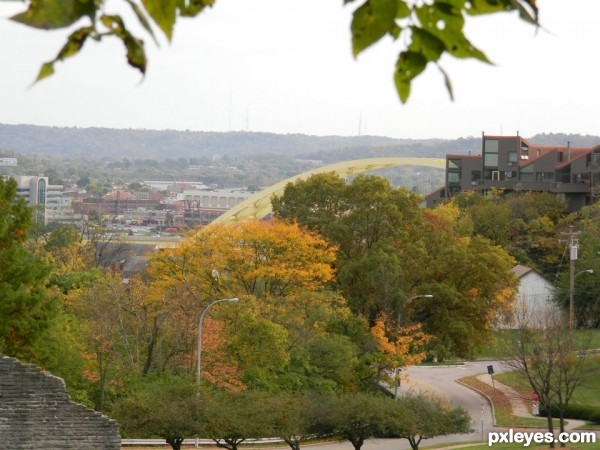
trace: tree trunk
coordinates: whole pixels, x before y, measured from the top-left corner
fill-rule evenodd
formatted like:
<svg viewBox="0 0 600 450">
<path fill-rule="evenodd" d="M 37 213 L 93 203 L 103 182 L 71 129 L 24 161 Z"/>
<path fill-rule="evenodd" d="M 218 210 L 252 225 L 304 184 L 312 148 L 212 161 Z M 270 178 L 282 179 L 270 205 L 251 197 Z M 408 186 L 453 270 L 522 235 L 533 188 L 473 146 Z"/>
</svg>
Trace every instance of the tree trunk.
<svg viewBox="0 0 600 450">
<path fill-rule="evenodd" d="M 546 408 L 547 413 L 548 429 L 549 432 L 554 433 L 553 420 L 551 409 L 551 405 L 547 405 Z M 552 439 L 549 445 L 550 448 L 554 448 L 556 443 Z"/>
<path fill-rule="evenodd" d="M 364 442 L 364 440 L 360 438 L 356 439 L 350 440 L 355 450 L 360 450 Z"/>
<path fill-rule="evenodd" d="M 180 437 L 168 437 L 167 439 L 166 437 L 166 441 L 172 448 L 172 450 L 180 450 L 184 438 Z"/>
</svg>

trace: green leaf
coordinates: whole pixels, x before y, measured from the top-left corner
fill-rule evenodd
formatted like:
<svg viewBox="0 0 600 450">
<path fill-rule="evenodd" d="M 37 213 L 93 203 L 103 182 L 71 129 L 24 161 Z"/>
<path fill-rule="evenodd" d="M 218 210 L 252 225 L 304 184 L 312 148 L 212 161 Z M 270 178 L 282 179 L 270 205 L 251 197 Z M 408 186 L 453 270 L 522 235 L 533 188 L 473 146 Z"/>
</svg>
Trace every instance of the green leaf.
<svg viewBox="0 0 600 450">
<path fill-rule="evenodd" d="M 405 51 L 400 53 L 396 66 L 394 77 L 396 88 L 402 102 L 405 104 L 410 94 L 411 81 L 425 69 L 428 61 L 422 54 L 410 51 Z"/>
<path fill-rule="evenodd" d="M 40 70 L 37 77 L 34 82 L 35 83 L 54 74 L 54 64 L 55 60 L 53 60 L 53 61 L 45 63 L 41 66 Z"/>
<path fill-rule="evenodd" d="M 126 0 L 133 10 L 138 20 L 145 30 L 149 33 L 158 47 L 159 44 L 155 36 L 152 28 L 144 13 L 140 7 L 136 3 L 131 0 Z"/>
<path fill-rule="evenodd" d="M 430 61 L 437 61 L 446 49 L 445 45 L 438 37 L 427 31 L 414 26 L 411 27 L 412 37 L 412 41 L 408 49 L 421 54 Z"/>
<path fill-rule="evenodd" d="M 53 29 L 67 27 L 71 25 L 84 16 L 88 16 L 93 19 L 96 13 L 97 7 L 95 2 L 91 0 L 31 0 L 28 10 L 11 17 L 11 20 L 36 28 L 47 29 Z"/>
<path fill-rule="evenodd" d="M 389 32 L 393 30 L 398 9 L 398 0 L 368 0 L 354 12 L 351 26 L 353 53 L 355 57 L 362 51 L 378 41 Z"/>
<path fill-rule="evenodd" d="M 519 12 L 520 18 L 526 21 L 539 26 L 539 22 L 538 9 L 535 0 L 469 0 L 470 7 L 465 7 L 465 11 L 471 15 L 485 14 L 501 12 L 506 12 L 516 10 Z"/>
<path fill-rule="evenodd" d="M 144 7 L 150 16 L 163 32 L 169 41 L 172 39 L 173 28 L 176 20 L 178 1 L 176 0 L 143 0 L 142 2 Z"/>
<path fill-rule="evenodd" d="M 452 86 L 451 81 L 447 73 L 441 66 L 437 65 L 438 68 L 442 74 L 444 78 L 445 85 L 448 92 L 451 100 L 454 101 L 453 89 Z"/>
<path fill-rule="evenodd" d="M 103 15 L 101 18 L 101 22 L 116 36 L 122 41 L 126 48 L 127 52 L 127 58 L 129 65 L 136 68 L 145 74 L 147 60 L 143 46 L 143 41 L 136 38 L 127 30 L 121 17 L 117 15 Z"/>
<path fill-rule="evenodd" d="M 83 27 L 73 32 L 68 38 L 67 41 L 53 60 L 43 64 L 34 83 L 35 83 L 54 74 L 54 65 L 56 62 L 72 56 L 78 53 L 83 46 L 86 40 L 94 30 L 92 27 Z"/>
<path fill-rule="evenodd" d="M 409 17 L 411 13 L 411 10 L 408 6 L 404 1 L 398 1 L 397 8 L 396 18 L 400 19 Z"/>
<path fill-rule="evenodd" d="M 416 9 L 416 14 L 422 29 L 430 33 L 442 41 L 446 52 L 457 58 L 474 58 L 486 63 L 490 62 L 484 53 L 472 45 L 463 33 L 464 20 L 461 10 L 450 3 L 444 2 L 436 2 L 432 5 L 424 5 Z"/>
<path fill-rule="evenodd" d="M 145 53 L 143 46 L 143 41 L 142 41 L 131 36 L 123 41 L 127 49 L 127 58 L 129 65 L 138 69 L 144 75 L 146 70 L 147 61 Z"/>
<path fill-rule="evenodd" d="M 66 43 L 60 51 L 56 59 L 57 60 L 62 60 L 69 57 L 73 56 L 78 53 L 84 44 L 86 40 L 90 35 L 93 31 L 93 27 L 84 27 L 77 30 L 71 34 L 68 38 Z"/>
<path fill-rule="evenodd" d="M 202 11 L 206 7 L 211 7 L 215 4 L 215 0 L 180 0 L 179 5 L 179 9 L 181 16 L 188 17 L 194 17 Z"/>
</svg>

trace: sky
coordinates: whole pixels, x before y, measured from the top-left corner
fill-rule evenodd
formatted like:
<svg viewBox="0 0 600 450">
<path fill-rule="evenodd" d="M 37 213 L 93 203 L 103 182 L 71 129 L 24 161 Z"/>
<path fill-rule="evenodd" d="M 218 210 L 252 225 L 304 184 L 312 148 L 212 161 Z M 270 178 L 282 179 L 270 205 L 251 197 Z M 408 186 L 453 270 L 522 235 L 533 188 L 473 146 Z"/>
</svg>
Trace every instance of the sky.
<svg viewBox="0 0 600 450">
<path fill-rule="evenodd" d="M 87 42 L 81 54 L 55 66 L 55 75 L 32 86 L 41 64 L 55 57 L 70 30 L 40 31 L 11 22 L 6 18 L 24 9 L 24 3 L 0 0 L 0 123 L 76 127 L 94 127 L 207 131 L 242 131 L 352 136 L 360 134 L 416 139 L 479 136 L 483 131 L 487 134 L 532 136 L 539 133 L 568 133 L 600 135 L 600 46 L 597 33 L 600 4 L 599 0 L 539 0 L 541 31 L 522 21 L 514 14 L 496 14 L 486 17 L 467 18 L 466 35 L 494 64 L 443 57 L 441 64 L 452 80 L 455 99 L 451 102 L 438 69 L 431 65 L 414 83 L 408 104 L 400 104 L 393 82 L 393 68 L 403 43 L 386 38 L 354 59 L 351 52 L 350 20 L 357 3 L 343 6 L 343 0 L 217 0 L 215 6 L 192 19 L 179 19 L 171 43 L 159 36 L 159 47 L 145 35 L 149 64 L 145 78 L 126 64 L 124 48 L 118 41 Z M 122 1 L 110 0 L 106 11 L 119 10 Z"/>
</svg>

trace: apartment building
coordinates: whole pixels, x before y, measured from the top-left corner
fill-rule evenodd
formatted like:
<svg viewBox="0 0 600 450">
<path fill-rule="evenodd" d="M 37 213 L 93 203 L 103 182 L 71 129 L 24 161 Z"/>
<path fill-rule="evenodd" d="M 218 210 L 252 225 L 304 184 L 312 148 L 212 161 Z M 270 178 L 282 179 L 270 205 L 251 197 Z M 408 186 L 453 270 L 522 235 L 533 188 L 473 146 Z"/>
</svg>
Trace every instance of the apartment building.
<svg viewBox="0 0 600 450">
<path fill-rule="evenodd" d="M 539 146 L 519 136 L 490 136 L 483 134 L 481 154 L 448 154 L 446 158 L 445 185 L 426 196 L 426 206 L 432 207 L 461 192 L 474 191 L 484 193 L 494 188 L 506 191 L 527 191 L 550 192 L 562 197 L 567 203 L 569 211 L 575 211 L 594 201 L 593 192 L 600 178 L 600 145 L 593 147 L 572 147 L 568 142 L 566 146 Z"/>
</svg>

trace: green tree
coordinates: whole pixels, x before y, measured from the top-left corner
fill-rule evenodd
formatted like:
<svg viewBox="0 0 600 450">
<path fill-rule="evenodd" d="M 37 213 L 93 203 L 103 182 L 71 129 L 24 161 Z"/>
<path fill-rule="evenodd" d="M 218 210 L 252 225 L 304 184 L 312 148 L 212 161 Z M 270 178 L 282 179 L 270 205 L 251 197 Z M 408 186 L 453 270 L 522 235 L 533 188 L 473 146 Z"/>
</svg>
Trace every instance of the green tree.
<svg viewBox="0 0 600 450">
<path fill-rule="evenodd" d="M 598 299 L 600 295 L 600 207 L 596 204 L 585 208 L 580 211 L 580 219 L 577 223 L 573 223 L 575 229 L 582 232 L 579 236 L 578 257 L 576 261 L 576 272 L 580 275 L 575 277 L 574 288 L 574 307 L 577 326 L 585 328 L 600 328 L 600 303 Z M 562 271 L 558 277 L 557 288 L 555 299 L 558 304 L 565 308 L 569 308 L 569 281 L 568 256 L 561 266 Z M 592 269 L 594 273 L 579 272 Z M 564 249 L 564 242 L 559 246 Z"/>
<path fill-rule="evenodd" d="M 204 396 L 200 398 L 201 412 L 199 431 L 200 437 L 212 439 L 218 447 L 230 450 L 237 450 L 239 445 L 248 439 L 265 437 L 269 434 L 270 426 L 268 414 L 264 414 L 263 407 L 265 400 L 265 393 L 245 391 L 240 393 L 222 392 L 215 392 L 208 396 Z"/>
<path fill-rule="evenodd" d="M 403 48 L 398 57 L 394 74 L 395 85 L 402 102 L 408 100 L 412 80 L 424 71 L 429 62 L 437 66 L 443 75 L 449 92 L 452 97 L 451 83 L 448 76 L 438 62 L 444 54 L 462 59 L 471 58 L 488 63 L 487 57 L 469 41 L 464 32 L 465 16 L 471 16 L 503 12 L 518 11 L 521 18 L 537 25 L 537 8 L 535 0 L 475 0 L 467 1 L 435 0 L 426 3 L 410 0 L 361 0 L 354 12 L 351 28 L 353 54 L 356 56 L 385 37 L 390 37 L 403 43 Z M 145 74 L 147 61 L 143 40 L 129 29 L 120 15 L 111 13 L 106 1 L 89 2 L 78 0 L 67 3 L 56 0 L 30 0 L 25 11 L 16 15 L 12 19 L 23 24 L 40 29 L 55 29 L 69 27 L 83 19 L 82 25 L 70 34 L 65 44 L 54 59 L 42 65 L 37 81 L 54 74 L 54 63 L 78 54 L 88 39 L 100 40 L 114 38 L 120 40 L 125 47 L 128 64 Z M 140 27 L 155 40 L 154 28 L 158 27 L 169 41 L 172 37 L 176 21 L 181 17 L 193 17 L 215 4 L 215 0 L 164 1 L 160 0 L 125 0 L 139 21 Z M 351 3 L 356 0 L 347 0 L 343 3 Z"/>
<path fill-rule="evenodd" d="M 306 393 L 279 393 L 265 398 L 264 407 L 264 413 L 270 428 L 269 433 L 270 436 L 276 436 L 284 440 L 292 450 L 300 450 L 302 444 L 323 434 L 328 434 L 319 426 L 323 420 L 321 404 L 323 397 Z"/>
<path fill-rule="evenodd" d="M 13 179 L 4 180 L 0 177 L 0 265 L 1 269 L 0 274 L 0 353 L 30 360 L 36 357 L 37 347 L 43 343 L 42 338 L 54 320 L 58 311 L 58 300 L 46 290 L 49 269 L 41 258 L 33 253 L 24 245 L 27 237 L 27 230 L 31 223 L 31 211 L 22 198 L 16 195 L 17 184 Z"/>
<path fill-rule="evenodd" d="M 421 395 L 408 395 L 400 398 L 401 407 L 394 412 L 391 434 L 408 440 L 412 450 L 418 450 L 420 443 L 424 440 L 439 436 L 446 436 L 452 434 L 469 433 L 471 419 L 467 411 L 461 408 L 449 407 L 437 399 Z"/>
<path fill-rule="evenodd" d="M 173 450 L 180 450 L 184 438 L 196 434 L 198 429 L 198 423 L 197 404 L 194 385 L 189 380 L 179 377 L 163 375 L 159 378 L 145 381 L 134 393 L 116 403 L 111 414 L 120 423 L 123 436 L 141 438 L 150 438 L 158 436 L 163 437 Z"/>
<path fill-rule="evenodd" d="M 420 197 L 403 189 L 393 189 L 386 180 L 375 176 L 358 176 L 349 184 L 342 182 L 338 176 L 329 172 L 287 185 L 282 195 L 272 201 L 275 214 L 285 220 L 298 222 L 318 232 L 337 246 L 336 267 L 336 283 L 354 313 L 366 316 L 372 326 L 381 313 L 390 321 L 400 318 L 409 323 L 423 323 L 423 330 L 434 337 L 428 345 L 441 357 L 453 355 L 468 357 L 485 342 L 496 316 L 509 311 L 516 281 L 510 271 L 515 262 L 506 252 L 483 237 L 470 237 L 470 224 L 457 209 L 424 210 L 420 208 Z M 406 305 L 407 299 L 424 292 L 434 295 L 433 299 L 420 298 Z"/>
<path fill-rule="evenodd" d="M 418 195 L 402 189 L 393 189 L 387 180 L 376 176 L 357 176 L 349 185 L 332 173 L 314 175 L 306 180 L 301 180 L 287 186 L 281 196 L 273 199 L 273 209 L 276 216 L 288 221 L 297 221 L 310 229 L 318 232 L 338 247 L 336 266 L 338 270 L 336 282 L 353 311 L 367 316 L 371 322 L 382 311 L 388 312 L 398 305 L 402 289 L 403 276 L 398 258 L 397 243 L 401 241 L 409 241 L 410 232 L 419 228 L 422 216 L 419 206 L 421 200 Z"/>
<path fill-rule="evenodd" d="M 369 393 L 353 393 L 331 397 L 325 401 L 325 409 L 323 413 L 324 429 L 343 439 L 348 440 L 353 446 L 355 450 L 360 450 L 366 439 L 388 436 L 393 428 L 391 418 L 399 415 L 398 410 L 402 408 L 402 404 L 386 396 Z"/>
</svg>

